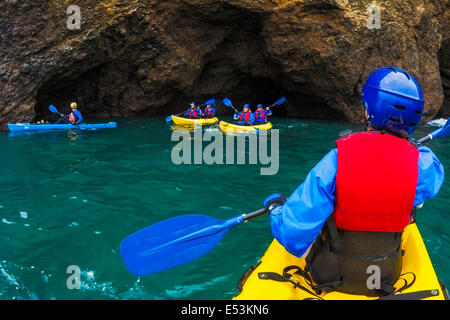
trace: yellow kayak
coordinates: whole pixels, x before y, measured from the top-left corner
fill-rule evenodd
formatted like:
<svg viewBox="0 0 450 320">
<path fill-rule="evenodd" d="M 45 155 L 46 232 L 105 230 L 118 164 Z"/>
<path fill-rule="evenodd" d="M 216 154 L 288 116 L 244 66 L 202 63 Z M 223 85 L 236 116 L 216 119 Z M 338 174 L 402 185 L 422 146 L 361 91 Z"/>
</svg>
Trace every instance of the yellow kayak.
<svg viewBox="0 0 450 320">
<path fill-rule="evenodd" d="M 211 118 L 193 119 L 174 116 L 171 117 L 173 122 L 175 125 L 188 126 L 194 126 L 199 124 L 204 125 L 209 125 L 217 123 L 219 121 L 217 117 Z"/>
<path fill-rule="evenodd" d="M 251 126 L 243 126 L 229 123 L 222 121 L 220 121 L 219 126 L 221 130 L 225 133 L 228 131 L 229 132 L 239 131 L 240 130 L 244 132 L 253 132 L 258 131 L 254 128 L 256 128 L 259 130 L 270 130 L 272 127 L 272 123 L 268 122 L 264 124 Z"/>
<path fill-rule="evenodd" d="M 273 272 L 282 275 L 284 268 L 294 265 L 305 268 L 305 259 L 298 258 L 290 254 L 274 239 L 272 243 L 254 270 L 249 269 L 250 275 L 246 275 L 241 278 L 239 287 L 243 289 L 233 299 L 240 300 L 289 300 L 320 299 L 299 288 L 294 288 L 293 284 L 289 282 L 282 282 L 259 278 L 259 273 Z M 402 275 L 395 285 L 396 289 L 400 288 L 405 285 L 405 280 L 409 283 L 413 283 L 412 286 L 402 291 L 403 297 L 409 299 L 417 299 L 417 292 L 422 291 L 427 292 L 429 296 L 423 299 L 430 300 L 444 300 L 448 299 L 448 294 L 444 286 L 440 284 L 419 231 L 415 223 L 411 223 L 404 231 L 403 236 L 402 247 L 405 253 L 402 259 Z M 325 300 L 364 300 L 379 299 L 376 297 L 371 297 L 348 294 L 334 291 L 329 293 L 322 293 L 319 297 Z M 313 293 L 314 293 L 310 286 L 306 283 L 304 278 L 298 275 L 293 275 L 290 279 L 298 283 Z M 414 297 L 405 294 L 415 292 Z M 400 295 L 387 296 L 392 297 L 400 298 Z"/>
</svg>

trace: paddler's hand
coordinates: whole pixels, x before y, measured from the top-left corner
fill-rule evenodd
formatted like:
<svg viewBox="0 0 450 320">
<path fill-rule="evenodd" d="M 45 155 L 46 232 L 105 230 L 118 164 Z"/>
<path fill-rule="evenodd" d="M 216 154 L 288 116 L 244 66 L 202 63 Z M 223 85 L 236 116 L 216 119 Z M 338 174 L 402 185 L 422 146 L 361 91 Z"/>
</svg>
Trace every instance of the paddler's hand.
<svg viewBox="0 0 450 320">
<path fill-rule="evenodd" d="M 276 193 L 271 195 L 265 199 L 264 204 L 265 208 L 270 212 L 274 209 L 280 206 L 283 206 L 287 200 L 286 199 L 282 194 Z"/>
</svg>

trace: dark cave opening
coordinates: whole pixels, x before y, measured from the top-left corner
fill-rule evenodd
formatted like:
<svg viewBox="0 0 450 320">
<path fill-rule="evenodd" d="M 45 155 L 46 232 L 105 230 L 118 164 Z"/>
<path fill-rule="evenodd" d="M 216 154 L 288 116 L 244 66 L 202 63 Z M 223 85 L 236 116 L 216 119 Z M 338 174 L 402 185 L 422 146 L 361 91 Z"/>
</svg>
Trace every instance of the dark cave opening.
<svg viewBox="0 0 450 320">
<path fill-rule="evenodd" d="M 61 74 L 43 84 L 39 90 L 35 107 L 35 121 L 44 120 L 54 121 L 59 118 L 47 109 L 50 104 L 55 105 L 59 111 L 66 114 L 70 112 L 70 102 L 76 101 L 85 119 L 97 118 L 162 115 L 177 114 L 184 111 L 190 101 L 196 101 L 199 105 L 212 98 L 222 101 L 227 96 L 239 111 L 245 103 L 250 104 L 254 112 L 258 103 L 268 107 L 284 95 L 288 102 L 273 108 L 273 115 L 279 117 L 345 120 L 345 115 L 328 105 L 321 97 L 314 93 L 318 91 L 312 83 L 293 83 L 267 51 L 266 45 L 262 32 L 262 24 L 260 15 L 248 11 L 227 8 L 227 10 L 218 10 L 214 17 L 214 21 L 223 23 L 227 32 L 219 44 L 202 58 L 201 70 L 192 86 L 187 88 L 172 80 L 147 83 L 147 75 L 155 66 L 153 61 L 148 62 L 140 56 L 141 49 L 145 55 L 145 43 L 138 44 L 140 49 L 126 50 L 113 61 L 106 61 L 98 57 L 91 57 L 91 62 L 81 62 L 76 69 Z M 206 18 L 193 15 L 189 18 L 196 20 L 206 30 L 212 22 Z M 219 115 L 231 115 L 234 111 L 221 103 L 216 106 Z"/>
<path fill-rule="evenodd" d="M 98 84 L 101 71 L 99 67 L 95 67 L 83 73 L 79 76 L 75 73 L 69 77 L 62 77 L 62 79 L 53 79 L 47 83 L 42 85 L 38 93 L 36 100 L 34 121 L 46 120 L 50 122 L 53 122 L 59 119 L 59 116 L 54 114 L 49 111 L 49 106 L 54 105 L 62 114 L 69 114 L 71 110 L 70 106 L 71 102 L 76 102 L 80 111 L 84 117 L 97 117 L 99 116 L 108 117 L 110 114 L 101 114 L 98 109 Z"/>
<path fill-rule="evenodd" d="M 59 116 L 54 114 L 49 111 L 49 106 L 53 105 L 57 108 L 59 112 L 65 114 L 69 114 L 71 110 L 70 107 L 71 102 L 76 102 L 80 109 L 84 105 L 82 101 L 86 99 L 80 99 L 73 94 L 73 88 L 69 86 L 61 89 L 53 90 L 46 88 L 41 88 L 41 89 L 37 97 L 37 100 L 35 108 L 35 117 L 33 121 L 39 121 L 43 120 L 48 121 L 52 123 L 59 119 Z M 82 112 L 83 116 L 85 116 L 85 112 Z"/>
<path fill-rule="evenodd" d="M 226 97 L 230 99 L 235 107 L 240 111 L 243 104 L 247 103 L 251 105 L 252 111 L 256 110 L 257 103 L 268 107 L 282 97 L 286 97 L 287 102 L 273 108 L 273 116 L 280 117 L 345 120 L 344 114 L 330 107 L 319 97 L 313 94 L 309 89 L 309 84 L 305 84 L 298 90 L 286 90 L 284 85 L 288 80 L 279 72 L 274 72 L 275 76 L 254 76 L 231 70 L 225 75 L 217 74 L 213 69 L 225 65 L 232 65 L 236 63 L 225 58 L 208 65 L 204 70 L 196 86 L 194 86 L 192 95 L 178 90 L 167 90 L 166 94 L 171 95 L 170 107 L 163 107 L 157 110 L 151 109 L 135 112 L 123 109 L 122 97 L 112 95 L 116 88 L 109 88 L 111 95 L 105 94 L 99 95 L 99 84 L 105 76 L 105 70 L 101 68 L 95 68 L 75 79 L 69 78 L 51 81 L 40 88 L 37 98 L 34 121 L 46 120 L 52 122 L 56 121 L 59 117 L 51 113 L 48 108 L 51 104 L 57 107 L 60 112 L 66 114 L 70 113 L 70 104 L 73 100 L 78 103 L 79 108 L 85 119 L 129 116 L 147 116 L 156 114 L 163 115 L 182 112 L 190 101 L 195 101 L 200 104 L 209 99 L 214 98 L 221 101 Z M 233 114 L 233 110 L 220 103 L 217 106 L 219 116 Z M 219 86 L 204 87 L 204 83 L 218 83 L 220 82 L 226 83 Z M 123 78 L 128 78 L 130 74 L 124 74 Z"/>
<path fill-rule="evenodd" d="M 283 78 L 274 80 L 270 78 L 256 77 L 247 77 L 240 82 L 227 97 L 232 101 L 235 107 L 240 111 L 243 104 L 247 103 L 251 105 L 252 111 L 256 111 L 256 106 L 261 103 L 266 107 L 271 105 L 277 101 L 282 97 L 285 97 L 287 101 L 283 104 L 273 107 L 273 116 L 278 117 L 300 118 L 326 120 L 332 119 L 338 121 L 345 121 L 345 115 L 341 112 L 332 108 L 321 98 L 307 91 L 308 85 L 307 84 L 301 93 L 297 91 L 287 90 L 282 86 Z M 233 113 L 232 109 L 224 107 L 223 112 L 227 114 Z"/>
</svg>

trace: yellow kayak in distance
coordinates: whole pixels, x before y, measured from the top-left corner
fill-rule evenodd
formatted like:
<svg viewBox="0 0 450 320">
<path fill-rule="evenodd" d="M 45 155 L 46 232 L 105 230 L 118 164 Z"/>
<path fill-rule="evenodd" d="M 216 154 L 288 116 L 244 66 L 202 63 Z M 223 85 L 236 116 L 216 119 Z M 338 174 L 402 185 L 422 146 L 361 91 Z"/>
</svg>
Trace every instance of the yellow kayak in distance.
<svg viewBox="0 0 450 320">
<path fill-rule="evenodd" d="M 175 116 L 174 115 L 171 117 L 174 124 L 178 126 L 185 126 L 206 125 L 211 125 L 216 123 L 219 121 L 217 117 L 209 118 L 194 119 L 186 118 Z"/>
<path fill-rule="evenodd" d="M 268 130 L 272 129 L 272 123 L 268 122 L 264 124 L 249 126 L 251 125 L 245 126 L 244 126 L 228 123 L 224 121 L 220 121 L 219 126 L 222 132 L 226 133 L 228 132 L 233 133 L 237 132 L 238 133 L 240 129 L 243 132 L 256 132 L 258 128 L 258 130 Z"/>
<path fill-rule="evenodd" d="M 292 283 L 259 278 L 259 274 L 273 272 L 282 275 L 284 268 L 294 265 L 304 269 L 305 265 L 305 259 L 296 257 L 287 252 L 283 247 L 275 238 L 256 266 L 252 267 L 242 276 L 238 286 L 241 291 L 232 299 L 237 300 L 291 300 L 320 299 L 299 288 L 295 288 Z M 448 300 L 448 294 L 445 288 L 438 279 L 419 231 L 416 224 L 412 223 L 406 227 L 403 233 L 402 248 L 405 252 L 402 258 L 402 274 L 394 287 L 398 289 L 405 285 L 405 281 L 414 284 L 400 292 L 408 300 L 408 293 L 426 292 L 430 294 L 423 300 Z M 335 291 L 327 293 L 323 293 L 318 296 L 325 300 L 373 300 L 379 298 L 360 295 L 355 295 Z M 294 274 L 290 279 L 314 293 L 303 277 Z M 400 298 L 400 296 L 393 295 L 388 297 Z"/>
</svg>

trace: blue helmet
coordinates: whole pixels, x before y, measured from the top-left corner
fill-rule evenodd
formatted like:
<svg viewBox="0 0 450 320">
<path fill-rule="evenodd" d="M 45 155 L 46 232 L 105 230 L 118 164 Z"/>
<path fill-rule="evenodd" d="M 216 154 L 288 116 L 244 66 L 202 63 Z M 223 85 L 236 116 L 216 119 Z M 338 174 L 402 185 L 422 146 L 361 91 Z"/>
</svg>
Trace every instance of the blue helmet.
<svg viewBox="0 0 450 320">
<path fill-rule="evenodd" d="M 258 108 L 263 108 L 263 105 L 262 104 L 258 104 L 257 107 Z"/>
<path fill-rule="evenodd" d="M 245 108 L 251 109 L 249 104 L 246 104 L 242 107 Z"/>
<path fill-rule="evenodd" d="M 196 106 L 195 102 L 191 102 L 190 105 L 192 105 Z"/>
<path fill-rule="evenodd" d="M 420 86 L 414 78 L 406 72 L 400 69 L 392 67 L 384 67 L 373 72 L 368 78 L 363 87 L 361 96 L 369 115 L 369 120 L 371 124 L 380 129 L 384 129 L 398 135 L 405 137 L 409 134 L 412 134 L 420 122 L 423 113 L 424 105 L 424 100 L 422 91 Z"/>
</svg>

